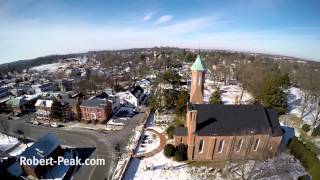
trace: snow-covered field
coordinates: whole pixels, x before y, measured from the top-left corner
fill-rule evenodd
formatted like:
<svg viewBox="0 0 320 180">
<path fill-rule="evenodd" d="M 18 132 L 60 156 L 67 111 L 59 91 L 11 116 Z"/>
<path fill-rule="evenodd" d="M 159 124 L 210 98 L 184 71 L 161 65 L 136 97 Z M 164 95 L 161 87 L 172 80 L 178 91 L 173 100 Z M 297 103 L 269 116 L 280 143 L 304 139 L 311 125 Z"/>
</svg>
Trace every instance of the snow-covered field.
<svg viewBox="0 0 320 180">
<path fill-rule="evenodd" d="M 124 179 L 131 180 L 129 179 L 145 180 L 156 179 L 160 180 L 165 179 L 173 179 L 182 180 L 189 179 L 190 175 L 187 172 L 185 163 L 179 163 L 172 160 L 164 156 L 163 151 L 161 151 L 161 152 L 152 157 L 141 160 L 137 159 L 133 159 L 130 163 L 128 168 Z"/>
<path fill-rule="evenodd" d="M 60 68 L 65 68 L 63 67 L 67 66 L 68 63 L 54 63 L 50 64 L 46 64 L 38 66 L 36 66 L 30 69 L 33 70 L 41 72 L 44 71 L 55 72 Z"/>
<path fill-rule="evenodd" d="M 221 99 L 224 104 L 235 104 L 236 99 L 240 99 L 242 91 L 242 88 L 238 85 L 220 85 L 218 86 L 220 89 L 220 93 Z M 208 103 L 211 96 L 215 89 L 211 88 L 209 88 L 205 83 L 204 98 L 204 102 L 207 103 Z M 248 104 L 251 102 L 253 102 L 253 97 L 246 91 L 244 91 L 242 96 L 241 103 L 242 104 Z"/>
<path fill-rule="evenodd" d="M 15 137 L 8 136 L 4 134 L 0 133 L 0 150 L 2 151 L 6 151 L 13 147 L 19 142 L 18 139 L 14 138 Z"/>
<path fill-rule="evenodd" d="M 222 85 L 220 88 L 221 96 L 221 100 L 222 100 L 224 104 L 235 104 L 235 101 L 237 98 L 240 99 L 242 91 L 242 89 L 240 86 L 236 85 Z M 246 91 L 244 91 L 242 96 L 241 103 L 242 104 L 247 104 L 253 101 L 253 97 Z"/>
<path fill-rule="evenodd" d="M 313 102 L 305 102 L 303 97 L 303 93 L 300 89 L 295 87 L 291 87 L 287 92 L 288 109 L 290 114 L 297 115 L 295 116 L 299 117 L 301 116 L 302 108 L 302 104 L 304 103 L 306 104 L 306 108 L 302 118 L 304 122 L 310 124 L 315 117 L 315 108 L 316 104 Z"/>
</svg>

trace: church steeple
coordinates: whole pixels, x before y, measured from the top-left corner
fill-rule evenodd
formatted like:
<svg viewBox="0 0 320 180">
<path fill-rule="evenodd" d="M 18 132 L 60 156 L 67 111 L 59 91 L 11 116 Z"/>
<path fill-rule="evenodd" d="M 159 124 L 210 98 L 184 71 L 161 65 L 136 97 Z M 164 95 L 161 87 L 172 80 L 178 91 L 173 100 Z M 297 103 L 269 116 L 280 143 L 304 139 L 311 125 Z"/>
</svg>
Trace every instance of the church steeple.
<svg viewBox="0 0 320 180">
<path fill-rule="evenodd" d="M 198 54 L 196 59 L 192 66 L 191 65 L 192 77 L 191 83 L 190 98 L 190 102 L 194 104 L 203 104 L 203 99 L 204 99 L 203 95 L 204 89 L 204 84 L 206 68 L 204 64 L 202 58 L 201 60 L 200 54 Z"/>
</svg>

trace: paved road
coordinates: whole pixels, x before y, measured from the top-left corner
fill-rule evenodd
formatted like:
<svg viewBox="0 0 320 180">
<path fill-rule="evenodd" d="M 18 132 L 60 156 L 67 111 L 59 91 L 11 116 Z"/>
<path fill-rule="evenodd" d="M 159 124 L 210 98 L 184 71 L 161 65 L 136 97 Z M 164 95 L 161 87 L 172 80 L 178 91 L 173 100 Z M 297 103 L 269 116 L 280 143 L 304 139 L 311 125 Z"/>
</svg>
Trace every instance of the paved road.
<svg viewBox="0 0 320 180">
<path fill-rule="evenodd" d="M 74 178 L 74 179 L 101 180 L 105 179 L 109 179 L 116 164 L 120 151 L 126 144 L 132 134 L 132 131 L 138 123 L 144 116 L 145 108 L 142 108 L 141 112 L 130 120 L 129 119 L 126 126 L 122 130 L 116 131 L 111 132 L 107 134 L 95 131 L 89 130 L 82 130 L 78 129 L 72 130 L 65 130 L 62 128 L 53 128 L 41 126 L 36 126 L 26 122 L 29 120 L 27 115 L 15 120 L 10 120 L 0 115 L 0 131 L 7 133 L 11 135 L 17 136 L 16 132 L 18 129 L 24 132 L 25 137 L 30 138 L 34 140 L 44 135 L 49 132 L 51 132 L 55 134 L 62 140 L 64 144 L 77 147 L 78 148 L 95 148 L 95 149 L 89 158 L 101 158 L 105 159 L 106 164 L 97 166 L 84 166 L 79 169 Z"/>
</svg>

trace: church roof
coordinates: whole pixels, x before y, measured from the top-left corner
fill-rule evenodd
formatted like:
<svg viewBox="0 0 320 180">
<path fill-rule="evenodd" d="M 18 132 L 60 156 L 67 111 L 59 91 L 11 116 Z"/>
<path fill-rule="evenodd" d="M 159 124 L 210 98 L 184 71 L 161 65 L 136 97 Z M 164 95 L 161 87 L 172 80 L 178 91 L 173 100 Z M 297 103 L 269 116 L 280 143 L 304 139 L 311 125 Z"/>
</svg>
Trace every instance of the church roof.
<svg viewBox="0 0 320 180">
<path fill-rule="evenodd" d="M 198 55 L 195 61 L 191 67 L 191 70 L 194 71 L 205 71 L 206 69 L 204 63 L 203 65 L 203 60 L 201 58 L 199 54 Z"/>
<path fill-rule="evenodd" d="M 196 125 L 196 134 L 203 136 L 226 135 L 235 135 L 266 134 L 271 134 L 274 136 L 281 135 L 281 130 L 276 112 L 273 110 L 264 108 L 260 105 L 223 105 L 201 104 L 193 104 L 192 110 L 197 110 Z"/>
</svg>

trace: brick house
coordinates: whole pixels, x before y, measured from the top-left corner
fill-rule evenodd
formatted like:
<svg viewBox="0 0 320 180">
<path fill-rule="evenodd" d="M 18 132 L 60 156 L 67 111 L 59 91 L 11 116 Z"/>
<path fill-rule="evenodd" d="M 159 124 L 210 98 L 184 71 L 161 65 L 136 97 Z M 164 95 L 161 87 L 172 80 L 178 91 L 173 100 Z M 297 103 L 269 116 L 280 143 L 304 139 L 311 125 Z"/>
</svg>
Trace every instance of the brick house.
<svg viewBox="0 0 320 180">
<path fill-rule="evenodd" d="M 99 122 L 103 122 L 107 120 L 110 116 L 112 112 L 112 107 L 111 102 L 99 99 L 93 99 L 89 100 L 83 100 L 80 106 L 81 111 L 82 119 L 86 121 L 93 121 L 97 120 Z"/>
<path fill-rule="evenodd" d="M 81 118 L 80 101 L 76 98 L 70 98 L 66 96 L 61 96 L 59 100 L 63 108 L 64 112 L 64 119 L 67 120 L 80 120 Z"/>
<path fill-rule="evenodd" d="M 175 146 L 182 142 L 188 146 L 188 160 L 197 160 L 220 161 L 243 159 L 260 159 L 275 155 L 282 138 L 282 130 L 279 123 L 277 114 L 274 110 L 265 108 L 260 105 L 223 105 L 203 104 L 203 91 L 204 75 L 206 70 L 199 55 L 191 68 L 192 72 L 192 78 L 190 94 L 190 101 L 187 109 L 185 125 L 175 129 L 174 136 Z"/>
</svg>

